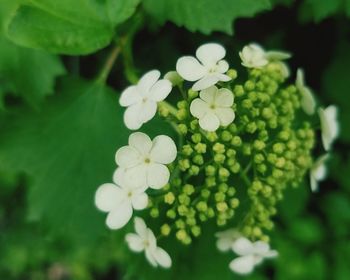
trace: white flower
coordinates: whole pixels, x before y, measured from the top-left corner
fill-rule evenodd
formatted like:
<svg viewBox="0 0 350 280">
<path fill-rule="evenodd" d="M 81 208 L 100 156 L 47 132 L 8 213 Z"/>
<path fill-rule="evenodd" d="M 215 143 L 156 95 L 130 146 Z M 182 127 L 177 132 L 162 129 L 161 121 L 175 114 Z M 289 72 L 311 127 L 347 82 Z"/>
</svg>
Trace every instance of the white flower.
<svg viewBox="0 0 350 280">
<path fill-rule="evenodd" d="M 159 80 L 160 74 L 159 70 L 152 70 L 143 75 L 137 84 L 137 85 L 130 86 L 123 91 L 119 101 L 120 105 L 127 108 L 124 114 L 124 124 L 130 129 L 135 130 L 140 128 L 145 123 L 152 119 L 156 113 L 157 109 L 157 102 L 163 101 L 172 90 L 171 81 L 164 79 Z"/>
<path fill-rule="evenodd" d="M 326 108 L 325 109 L 321 108 L 318 109 L 321 125 L 321 130 L 322 142 L 324 147 L 326 151 L 330 151 L 333 141 L 338 137 L 339 131 L 339 125 L 337 119 L 338 109 L 335 105 L 331 105 Z"/>
<path fill-rule="evenodd" d="M 324 180 L 327 174 L 327 169 L 325 163 L 328 159 L 329 158 L 329 154 L 325 154 L 317 159 L 311 168 L 310 173 L 310 180 L 311 190 L 314 192 L 318 190 L 318 182 Z"/>
<path fill-rule="evenodd" d="M 297 71 L 296 86 L 299 91 L 301 95 L 301 105 L 306 114 L 310 115 L 314 114 L 315 110 L 316 104 L 315 100 L 311 91 L 305 84 L 304 79 L 304 73 L 302 69 L 298 69 Z"/>
<path fill-rule="evenodd" d="M 259 264 L 266 258 L 272 258 L 278 255 L 277 251 L 271 250 L 269 244 L 261 241 L 252 242 L 243 236 L 235 241 L 232 247 L 233 251 L 240 257 L 235 258 L 229 265 L 230 269 L 237 273 L 242 274 L 248 274 L 252 272 L 255 266 Z"/>
<path fill-rule="evenodd" d="M 151 140 L 149 136 L 140 132 L 134 132 L 129 137 L 129 145 L 120 148 L 117 152 L 115 158 L 117 164 L 125 171 L 125 179 L 132 185 L 136 187 L 150 187 L 154 189 L 159 189 L 166 185 L 168 182 L 170 174 L 166 164 L 169 164 L 175 160 L 177 153 L 177 149 L 173 140 L 169 137 L 164 135 L 160 135 Z"/>
<path fill-rule="evenodd" d="M 199 119 L 199 124 L 202 129 L 209 131 L 214 131 L 218 129 L 220 125 L 222 126 L 226 126 L 232 123 L 235 117 L 232 107 L 234 101 L 234 97 L 232 92 L 225 88 L 218 89 L 215 85 L 200 92 L 200 97 L 193 100 L 190 106 L 190 111 L 193 116 Z"/>
<path fill-rule="evenodd" d="M 100 211 L 108 212 L 106 223 L 109 228 L 113 229 L 117 229 L 122 228 L 126 224 L 127 224 L 131 217 L 133 212 L 133 209 L 137 210 L 141 210 L 146 208 L 148 204 L 148 197 L 143 188 L 134 188 L 129 185 L 124 179 L 121 173 L 121 169 L 117 169 L 113 177 L 113 180 L 115 184 L 111 183 L 107 183 L 100 186 L 96 192 L 95 197 L 95 204 Z"/>
<path fill-rule="evenodd" d="M 215 235 L 218 239 L 216 244 L 218 249 L 223 252 L 231 249 L 233 244 L 241 235 L 236 229 L 232 228 L 221 232 L 216 233 Z"/>
<path fill-rule="evenodd" d="M 157 247 L 156 240 L 154 234 L 146 225 L 143 219 L 136 217 L 134 220 L 134 224 L 136 233 L 130 233 L 126 235 L 126 240 L 130 249 L 135 252 L 140 252 L 145 251 L 146 258 L 152 266 L 157 267 L 158 265 L 165 268 L 171 268 L 172 261 L 168 253 L 164 249 Z"/>
<path fill-rule="evenodd" d="M 214 43 L 208 43 L 201 46 L 197 49 L 196 54 L 197 59 L 192 56 L 186 56 L 179 58 L 176 65 L 176 69 L 180 76 L 185 80 L 189 81 L 196 82 L 191 88 L 196 91 L 202 90 L 208 88 L 213 85 L 220 81 L 226 82 L 232 80 L 229 76 L 225 74 L 229 68 L 228 64 L 223 58 L 225 57 L 226 51 L 221 45 Z"/>
<path fill-rule="evenodd" d="M 266 65 L 271 61 L 277 61 L 284 60 L 290 58 L 290 54 L 288 53 L 277 51 L 268 51 L 266 52 L 260 45 L 253 43 L 252 43 L 242 48 L 244 49 L 240 52 L 239 51 L 239 55 L 242 61 L 242 65 L 248 68 L 260 68 Z M 285 74 L 289 72 L 287 71 Z M 285 68 L 284 71 L 286 71 Z"/>
</svg>

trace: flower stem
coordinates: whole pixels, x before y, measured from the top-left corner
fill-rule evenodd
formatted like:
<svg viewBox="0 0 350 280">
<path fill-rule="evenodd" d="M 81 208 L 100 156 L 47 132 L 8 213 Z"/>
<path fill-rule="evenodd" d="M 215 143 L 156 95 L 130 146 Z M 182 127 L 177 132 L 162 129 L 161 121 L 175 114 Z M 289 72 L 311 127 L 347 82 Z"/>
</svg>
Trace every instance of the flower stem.
<svg viewBox="0 0 350 280">
<path fill-rule="evenodd" d="M 104 84 L 105 84 L 111 70 L 114 64 L 120 53 L 121 49 L 119 45 L 116 45 L 112 50 L 108 56 L 104 65 L 100 72 L 99 76 L 98 74 L 97 82 Z"/>
<path fill-rule="evenodd" d="M 162 101 L 158 103 L 160 104 L 158 105 L 162 106 L 168 110 L 170 114 L 176 117 L 177 111 L 177 109 L 169 103 L 166 101 Z"/>
</svg>

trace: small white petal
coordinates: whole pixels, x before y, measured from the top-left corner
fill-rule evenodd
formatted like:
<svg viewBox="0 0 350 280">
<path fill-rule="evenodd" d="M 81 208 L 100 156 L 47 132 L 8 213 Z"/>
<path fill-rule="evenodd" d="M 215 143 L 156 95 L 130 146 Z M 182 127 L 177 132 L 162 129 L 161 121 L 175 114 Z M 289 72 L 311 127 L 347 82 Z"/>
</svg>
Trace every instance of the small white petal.
<svg viewBox="0 0 350 280">
<path fill-rule="evenodd" d="M 139 81 L 137 86 L 140 93 L 143 95 L 147 94 L 153 85 L 156 83 L 160 76 L 160 72 L 157 70 L 151 70 L 143 75 Z"/>
<path fill-rule="evenodd" d="M 297 72 L 296 85 L 301 95 L 301 105 L 306 114 L 312 115 L 315 111 L 316 104 L 315 100 L 311 91 L 308 87 L 305 86 L 304 77 L 304 73 L 302 69 L 298 69 Z"/>
<path fill-rule="evenodd" d="M 215 105 L 223 107 L 230 107 L 232 106 L 234 101 L 234 97 L 233 93 L 229 90 L 225 88 L 222 88 L 216 92 L 215 99 Z"/>
<path fill-rule="evenodd" d="M 152 119 L 155 115 L 157 111 L 157 103 L 151 100 L 147 100 L 142 103 L 141 106 L 140 110 L 138 114 L 139 120 L 140 122 L 145 123 Z"/>
<path fill-rule="evenodd" d="M 264 256 L 268 251 L 269 253 L 270 248 L 269 244 L 265 242 L 261 241 L 257 241 L 253 244 L 254 246 L 254 253 L 260 255 Z"/>
<path fill-rule="evenodd" d="M 148 242 L 148 247 L 151 251 L 155 251 L 155 250 L 157 247 L 157 243 L 156 238 L 153 232 L 150 228 L 147 228 L 147 238 L 146 238 Z"/>
<path fill-rule="evenodd" d="M 141 101 L 142 98 L 140 94 L 138 93 L 137 88 L 136 86 L 129 86 L 129 87 L 125 89 L 122 93 L 119 101 L 121 106 L 125 107 L 128 106 L 135 104 Z"/>
<path fill-rule="evenodd" d="M 146 164 L 139 164 L 139 165 L 127 169 L 125 172 L 124 180 L 129 183 L 128 184 L 128 185 L 134 188 L 144 188 L 148 187 L 147 182 L 147 168 Z"/>
<path fill-rule="evenodd" d="M 132 200 L 132 205 L 135 210 L 141 210 L 146 208 L 148 204 L 148 197 L 146 193 L 141 190 L 142 191 L 137 191 L 135 188 L 134 192 L 136 193 L 132 196 L 131 202 Z"/>
<path fill-rule="evenodd" d="M 188 81 L 196 81 L 202 78 L 206 73 L 206 69 L 200 64 L 198 60 L 191 56 L 186 56 L 179 58 L 176 65 L 176 69 L 179 75 L 184 79 Z"/>
<path fill-rule="evenodd" d="M 259 45 L 255 44 L 250 44 L 247 46 L 245 46 L 239 54 L 240 57 L 242 61 L 242 65 L 249 68 L 259 68 L 264 66 L 268 64 L 268 61 L 266 57 L 265 52 Z"/>
<path fill-rule="evenodd" d="M 241 236 L 239 232 L 235 229 L 229 229 L 224 231 L 216 233 L 215 235 L 218 239 L 216 244 L 218 249 L 221 251 L 227 251 L 231 249 L 233 244 L 235 240 Z"/>
<path fill-rule="evenodd" d="M 158 102 L 162 101 L 168 96 L 172 89 L 172 86 L 170 81 L 168 80 L 162 79 L 164 80 L 160 80 L 155 83 L 150 90 L 150 93 L 149 98 L 154 101 Z"/>
<path fill-rule="evenodd" d="M 125 239 L 127 242 L 130 249 L 135 252 L 139 252 L 143 251 L 145 247 L 144 246 L 144 241 L 139 235 L 132 233 L 130 233 L 126 235 Z"/>
<path fill-rule="evenodd" d="M 141 154 L 143 155 L 147 155 L 150 151 L 152 147 L 152 141 L 148 135 L 144 133 L 140 132 L 135 132 L 130 135 L 128 140 L 128 144 L 135 149 Z"/>
<path fill-rule="evenodd" d="M 246 255 L 248 256 L 244 256 L 236 258 L 232 261 L 230 262 L 229 266 L 231 270 L 237 273 L 242 274 L 248 274 L 252 272 L 253 271 L 255 262 L 254 257 L 253 255 Z"/>
<path fill-rule="evenodd" d="M 148 230 L 146 225 L 143 219 L 138 217 L 135 217 L 134 221 L 134 225 L 136 233 L 141 237 L 144 239 L 146 239 L 148 235 Z"/>
<path fill-rule="evenodd" d="M 106 221 L 107 226 L 112 229 L 119 229 L 126 225 L 130 219 L 132 215 L 132 211 L 133 213 L 131 202 L 128 200 L 126 200 L 122 203 L 115 209 L 108 214 Z"/>
<path fill-rule="evenodd" d="M 201 118 L 207 113 L 209 109 L 209 105 L 201 99 L 200 98 L 196 98 L 191 102 L 190 109 L 191 114 L 195 117 L 200 119 Z"/>
<path fill-rule="evenodd" d="M 214 104 L 215 99 L 218 91 L 218 88 L 216 86 L 212 86 L 210 87 L 205 89 L 201 91 L 199 95 L 202 100 L 209 104 Z"/>
<path fill-rule="evenodd" d="M 235 253 L 239 255 L 246 255 L 253 254 L 254 252 L 254 247 L 252 242 L 246 238 L 244 237 L 240 237 L 234 242 L 232 248 Z"/>
<path fill-rule="evenodd" d="M 165 165 L 156 163 L 151 163 L 153 164 L 149 164 L 148 168 L 147 177 L 147 183 L 149 187 L 155 189 L 159 189 L 163 187 L 168 183 L 170 175 L 170 173 L 168 169 Z"/>
<path fill-rule="evenodd" d="M 339 126 L 337 120 L 337 107 L 333 105 L 331 105 L 324 109 L 320 108 L 319 107 L 319 111 L 318 111 L 321 123 L 321 129 L 322 139 L 323 145 L 326 151 L 330 150 L 332 144 L 337 137 L 339 133 Z"/>
<path fill-rule="evenodd" d="M 115 185 L 110 183 L 106 183 L 106 184 L 101 185 L 96 192 L 95 197 L 95 203 L 96 207 L 102 211 L 107 212 L 112 210 L 118 207 L 119 204 L 125 199 L 124 192 L 119 187 Z"/>
<path fill-rule="evenodd" d="M 215 76 L 217 77 L 218 81 L 226 82 L 232 80 L 232 78 L 225 74 L 216 73 Z"/>
<path fill-rule="evenodd" d="M 144 123 L 140 120 L 139 113 L 142 109 L 142 103 L 137 103 L 128 107 L 125 112 L 123 118 L 125 124 L 128 129 L 135 130 L 139 129 L 142 125 Z"/>
<path fill-rule="evenodd" d="M 150 157 L 153 163 L 154 162 L 164 164 L 168 164 L 174 161 L 177 155 L 177 149 L 174 141 L 168 136 L 164 135 L 160 135 L 156 137 L 155 137 L 153 141 L 153 145 L 151 150 L 150 153 Z"/>
<path fill-rule="evenodd" d="M 157 267 L 158 265 L 158 264 L 154 256 L 154 250 L 148 249 L 146 249 L 145 252 L 146 258 L 153 267 Z"/>
<path fill-rule="evenodd" d="M 192 87 L 193 90 L 196 91 L 203 90 L 208 88 L 216 84 L 219 80 L 218 76 L 214 74 L 212 75 L 207 75 L 202 78 L 195 83 Z"/>
<path fill-rule="evenodd" d="M 310 177 L 309 175 L 310 181 L 310 183 L 311 191 L 314 192 L 318 191 L 318 182 L 314 177 L 311 171 L 310 172 Z"/>
<path fill-rule="evenodd" d="M 220 124 L 220 120 L 219 119 L 214 112 L 207 112 L 203 117 L 199 119 L 199 124 L 201 128 L 205 130 L 210 132 L 215 131 L 219 128 Z"/>
<path fill-rule="evenodd" d="M 233 122 L 235 118 L 235 114 L 232 108 L 217 108 L 216 110 L 215 108 L 215 113 L 218 118 L 220 121 L 220 125 L 223 126 L 227 126 Z"/>
<path fill-rule="evenodd" d="M 203 65 L 214 65 L 220 60 L 225 57 L 226 53 L 226 51 L 223 46 L 220 45 L 216 43 L 208 43 L 199 47 L 196 52 L 196 57 L 201 61 Z"/>
<path fill-rule="evenodd" d="M 118 165 L 125 168 L 130 168 L 139 164 L 141 159 L 140 157 L 140 153 L 134 148 L 129 146 L 124 146 L 117 150 L 115 157 L 115 160 L 117 164 Z"/>
<path fill-rule="evenodd" d="M 113 182 L 119 186 L 125 186 L 126 184 L 124 177 L 125 177 L 125 172 L 126 170 L 124 168 L 118 167 L 113 174 Z"/>
<path fill-rule="evenodd" d="M 218 62 L 217 67 L 217 72 L 222 73 L 224 73 L 228 71 L 229 67 L 229 65 L 227 61 L 226 60 L 222 60 Z M 231 80 L 230 76 L 229 79 Z"/>
<path fill-rule="evenodd" d="M 163 249 L 159 247 L 158 246 L 154 252 L 154 257 L 157 263 L 161 266 L 165 268 L 170 268 L 172 263 L 172 261 L 168 253 Z"/>
<path fill-rule="evenodd" d="M 267 258 L 274 258 L 278 256 L 278 252 L 275 250 L 270 250 L 266 253 L 265 253 L 264 257 Z"/>
</svg>

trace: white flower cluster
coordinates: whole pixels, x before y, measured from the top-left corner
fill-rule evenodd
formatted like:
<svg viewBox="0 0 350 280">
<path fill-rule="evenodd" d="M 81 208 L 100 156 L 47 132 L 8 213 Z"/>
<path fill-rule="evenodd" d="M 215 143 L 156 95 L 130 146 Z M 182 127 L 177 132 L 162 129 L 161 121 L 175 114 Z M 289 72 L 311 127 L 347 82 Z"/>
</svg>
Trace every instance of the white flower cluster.
<svg viewBox="0 0 350 280">
<path fill-rule="evenodd" d="M 172 89 L 172 85 L 182 85 L 184 81 L 194 82 L 191 89 L 199 92 L 199 96 L 191 101 L 189 110 L 193 117 L 197 118 L 200 128 L 205 131 L 212 132 L 229 125 L 235 120 L 234 101 L 234 94 L 225 83 L 232 80 L 232 76 L 228 75 L 229 65 L 225 59 L 226 51 L 221 45 L 214 43 L 208 43 L 199 47 L 196 52 L 196 57 L 186 56 L 179 58 L 176 64 L 176 71 L 171 71 L 161 80 L 159 70 L 152 70 L 142 76 L 137 84 L 130 86 L 123 91 L 119 101 L 121 106 L 126 107 L 124 115 L 124 123 L 130 130 L 138 130 L 145 123 L 149 121 L 155 116 L 160 102 L 164 103 Z M 98 209 L 107 213 L 106 224 L 111 229 L 119 229 L 125 226 L 132 217 L 134 210 L 143 210 L 149 206 L 148 189 L 159 190 L 168 184 L 170 175 L 167 165 L 175 161 L 177 154 L 177 148 L 174 142 L 169 136 L 163 135 L 156 136 L 153 140 L 145 133 L 134 132 L 129 137 L 127 146 L 123 146 L 116 152 L 115 159 L 117 166 L 113 176 L 113 183 L 107 183 L 100 186 L 95 195 L 95 203 Z M 220 251 L 231 250 L 238 255 L 228 266 L 235 272 L 241 274 L 248 274 L 266 258 L 277 257 L 277 252 L 270 249 L 269 244 L 261 241 L 252 242 L 235 230 L 231 229 L 217 234 L 218 240 L 217 245 Z M 132 251 L 139 252 L 144 251 L 147 259 L 152 266 L 169 268 L 172 262 L 169 254 L 157 245 L 157 239 L 152 231 L 141 218 L 136 217 L 134 221 L 135 233 L 126 234 L 126 241 Z M 249 44 L 243 48 L 239 55 L 242 61 L 242 65 L 248 68 L 262 68 L 270 64 L 278 65 L 280 70 L 284 77 L 289 77 L 289 70 L 283 60 L 290 58 L 290 54 L 278 51 L 266 51 L 257 44 Z M 324 149 L 328 152 L 339 133 L 339 129 L 337 121 L 337 109 L 334 105 L 324 109 L 319 107 L 318 112 L 321 125 L 322 141 Z M 316 102 L 312 92 L 305 84 L 303 70 L 297 70 L 296 87 L 301 95 L 301 106 L 307 115 L 313 115 L 316 110 Z M 310 171 L 310 182 L 312 191 L 318 190 L 318 182 L 324 179 L 326 174 L 325 162 L 329 157 L 328 153 L 316 160 Z"/>
<path fill-rule="evenodd" d="M 219 250 L 224 252 L 231 250 L 239 256 L 232 260 L 229 265 L 230 269 L 235 272 L 239 274 L 249 274 L 254 270 L 255 266 L 261 264 L 264 259 L 270 258 L 277 257 L 278 253 L 274 250 L 271 250 L 269 244 L 263 241 L 259 241 L 253 242 L 244 237 L 235 229 L 229 229 L 225 231 L 217 233 L 216 236 L 218 238 L 217 242 L 217 246 Z"/>
</svg>

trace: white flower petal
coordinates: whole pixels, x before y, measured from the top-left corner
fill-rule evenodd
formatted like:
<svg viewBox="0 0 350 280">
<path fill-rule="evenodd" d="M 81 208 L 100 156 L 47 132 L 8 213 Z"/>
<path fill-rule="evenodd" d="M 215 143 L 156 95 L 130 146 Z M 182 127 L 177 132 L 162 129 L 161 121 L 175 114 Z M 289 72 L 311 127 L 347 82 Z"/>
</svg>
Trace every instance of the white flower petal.
<svg viewBox="0 0 350 280">
<path fill-rule="evenodd" d="M 254 246 L 254 253 L 262 256 L 265 256 L 266 253 L 269 252 L 270 248 L 269 244 L 265 242 L 261 241 L 257 241 L 253 244 Z"/>
<path fill-rule="evenodd" d="M 203 90 L 208 88 L 216 84 L 219 80 L 218 76 L 215 74 L 211 74 L 213 75 L 207 75 L 202 78 L 195 83 L 192 87 L 193 90 L 196 91 Z"/>
<path fill-rule="evenodd" d="M 266 57 L 269 61 L 284 60 L 289 59 L 291 56 L 291 54 L 286 52 L 278 51 L 267 51 L 266 53 Z"/>
<path fill-rule="evenodd" d="M 265 253 L 264 257 L 267 258 L 274 258 L 278 256 L 278 252 L 275 250 L 270 250 L 266 253 Z"/>
<path fill-rule="evenodd" d="M 199 119 L 199 124 L 201 128 L 205 130 L 210 132 L 215 131 L 219 128 L 220 124 L 219 118 L 213 113 L 215 112 L 207 112 L 203 117 Z"/>
<path fill-rule="evenodd" d="M 191 102 L 190 109 L 191 114 L 195 117 L 200 119 L 201 118 L 207 113 L 209 109 L 209 105 L 206 102 L 199 98 L 196 98 Z"/>
<path fill-rule="evenodd" d="M 244 256 L 236 258 L 232 261 L 230 262 L 229 266 L 231 270 L 237 273 L 242 274 L 248 274 L 252 272 L 254 268 L 255 261 L 254 260 L 254 256 L 252 255 L 246 255 L 248 256 Z"/>
<path fill-rule="evenodd" d="M 101 185 L 98 189 L 95 194 L 95 203 L 96 207 L 102 211 L 107 212 L 112 210 L 118 207 L 118 206 L 125 198 L 124 193 L 119 187 L 115 185 L 110 183 L 106 183 L 106 184 Z"/>
<path fill-rule="evenodd" d="M 153 164 L 149 164 L 147 172 L 147 183 L 149 187 L 155 189 L 159 189 L 163 187 L 168 183 L 170 175 L 170 173 L 168 169 L 165 165 L 156 163 L 151 163 Z"/>
<path fill-rule="evenodd" d="M 209 104 L 214 104 L 215 99 L 218 91 L 218 88 L 216 86 L 212 86 L 202 90 L 199 95 L 202 100 Z"/>
<path fill-rule="evenodd" d="M 158 102 L 162 101 L 168 96 L 172 89 L 172 85 L 170 81 L 168 80 L 163 79 L 158 81 L 151 87 L 150 92 L 149 98 L 154 101 Z"/>
<path fill-rule="evenodd" d="M 159 247 L 158 246 L 154 252 L 154 257 L 157 263 L 161 266 L 165 268 L 170 268 L 172 263 L 172 261 L 168 253 L 163 249 Z"/>
<path fill-rule="evenodd" d="M 142 99 L 141 95 L 138 93 L 137 88 L 136 86 L 128 86 L 121 94 L 121 96 L 119 101 L 121 106 L 125 107 L 128 106 L 135 104 L 141 101 Z"/>
<path fill-rule="evenodd" d="M 135 230 L 138 235 L 144 239 L 147 239 L 148 235 L 148 230 L 146 225 L 143 219 L 138 217 L 135 217 L 134 220 L 134 224 Z"/>
<path fill-rule="evenodd" d="M 108 214 L 106 221 L 107 226 L 112 229 L 119 229 L 126 225 L 130 219 L 132 215 L 132 211 L 133 212 L 131 203 L 129 200 L 125 200 L 115 209 Z"/>
<path fill-rule="evenodd" d="M 319 111 L 318 111 L 321 123 L 321 129 L 322 139 L 323 145 L 326 151 L 330 150 L 332 144 L 337 137 L 339 133 L 339 126 L 337 120 L 337 107 L 333 105 L 331 105 L 324 109 L 320 108 L 319 107 Z"/>
<path fill-rule="evenodd" d="M 208 43 L 199 47 L 196 52 L 196 57 L 201 61 L 203 65 L 210 65 L 208 66 L 214 65 L 220 60 L 225 57 L 226 53 L 226 51 L 223 46 L 220 45 L 216 43 Z"/>
<path fill-rule="evenodd" d="M 148 204 L 148 197 L 146 193 L 145 192 L 141 192 L 136 190 L 133 191 L 136 192 L 132 197 L 132 205 L 135 210 L 141 210 L 146 208 Z"/>
<path fill-rule="evenodd" d="M 311 171 L 310 172 L 310 176 L 309 174 L 310 182 L 311 191 L 314 192 L 318 191 L 318 182 L 314 177 Z"/>
<path fill-rule="evenodd" d="M 263 48 L 257 44 L 250 44 L 246 46 L 245 46 L 239 54 L 240 57 L 242 61 L 242 65 L 249 68 L 259 68 L 264 66 L 268 64 L 268 61 L 266 57 L 265 52 Z"/>
<path fill-rule="evenodd" d="M 148 249 L 147 250 L 146 248 L 145 253 L 146 258 L 153 267 L 157 267 L 158 265 L 154 256 L 154 250 Z"/>
<path fill-rule="evenodd" d="M 146 238 L 148 242 L 148 247 L 151 251 L 155 251 L 155 250 L 157 247 L 157 243 L 156 238 L 153 232 L 150 228 L 147 228 L 147 238 Z"/>
<path fill-rule="evenodd" d="M 240 237 L 234 242 L 232 248 L 235 253 L 239 255 L 246 255 L 253 254 L 254 252 L 254 247 L 252 242 L 246 238 L 244 237 Z"/>
<path fill-rule="evenodd" d="M 226 82 L 231 80 L 232 78 L 225 74 L 216 73 L 215 76 L 217 77 L 218 81 Z"/>
<path fill-rule="evenodd" d="M 139 235 L 132 233 L 130 233 L 126 235 L 125 239 L 127 242 L 130 249 L 135 252 L 139 252 L 143 251 L 145 247 L 144 245 L 144 241 Z"/>
<path fill-rule="evenodd" d="M 124 183 L 126 183 L 124 179 L 125 173 L 126 170 L 124 168 L 118 167 L 113 174 L 113 182 L 119 186 L 123 187 L 127 184 Z"/>
<path fill-rule="evenodd" d="M 215 105 L 223 107 L 230 107 L 232 106 L 234 101 L 234 97 L 233 93 L 229 90 L 225 88 L 221 88 L 216 92 L 215 99 Z"/>
<path fill-rule="evenodd" d="M 144 133 L 140 132 L 135 132 L 130 135 L 128 140 L 128 144 L 135 149 L 141 154 L 143 155 L 147 155 L 150 151 L 152 147 L 152 141 L 148 135 Z"/>
<path fill-rule="evenodd" d="M 217 65 L 217 72 L 220 73 L 224 73 L 228 71 L 229 67 L 229 65 L 227 61 L 225 60 L 220 60 Z M 230 76 L 229 79 L 231 80 Z"/>
<path fill-rule="evenodd" d="M 155 115 L 157 111 L 157 103 L 151 100 L 146 100 L 148 101 L 143 102 L 138 115 L 139 117 L 139 121 L 143 123 L 145 123 L 152 119 Z"/>
<path fill-rule="evenodd" d="M 302 97 L 301 100 L 301 105 L 306 114 L 312 115 L 315 111 L 316 104 L 315 100 L 311 91 L 308 87 L 305 86 L 304 77 L 304 73 L 302 69 L 298 69 L 297 72 L 296 85 Z"/>
<path fill-rule="evenodd" d="M 169 136 L 163 135 L 159 135 L 153 139 L 153 145 L 150 154 L 151 161 L 154 162 L 164 164 L 168 164 L 174 161 L 177 155 L 177 149 L 174 141 Z"/>
<path fill-rule="evenodd" d="M 224 231 L 216 233 L 215 235 L 218 239 L 216 244 L 218 249 L 221 251 L 227 251 L 231 249 L 233 244 L 236 239 L 240 237 L 240 233 L 235 229 L 229 229 Z"/>
<path fill-rule="evenodd" d="M 139 129 L 142 126 L 143 122 L 140 118 L 139 116 L 140 112 L 142 109 L 142 103 L 137 103 L 128 107 L 125 112 L 124 115 L 123 119 L 125 124 L 128 129 L 135 130 Z"/>
<path fill-rule="evenodd" d="M 215 108 L 215 113 L 218 118 L 220 121 L 220 125 L 223 126 L 227 126 L 233 122 L 235 118 L 235 114 L 232 108 L 217 108 L 216 110 Z"/>
<path fill-rule="evenodd" d="M 143 75 L 139 81 L 137 85 L 139 91 L 143 96 L 147 94 L 153 85 L 156 83 L 160 76 L 160 72 L 157 70 L 151 70 Z"/>
<path fill-rule="evenodd" d="M 124 179 L 128 184 L 130 186 L 134 188 L 144 188 L 148 187 L 147 182 L 147 168 L 146 164 L 140 164 L 134 167 L 130 168 L 129 168 L 125 171 L 125 175 Z"/>
<path fill-rule="evenodd" d="M 206 73 L 206 69 L 200 64 L 198 60 L 191 56 L 186 56 L 179 58 L 176 65 L 176 69 L 179 75 L 184 79 L 188 81 L 196 81 L 202 78 Z"/>
<path fill-rule="evenodd" d="M 116 164 L 124 168 L 129 168 L 135 166 L 139 164 L 141 159 L 140 156 L 141 156 L 139 152 L 134 148 L 129 146 L 124 146 L 117 150 L 115 157 Z"/>
</svg>

